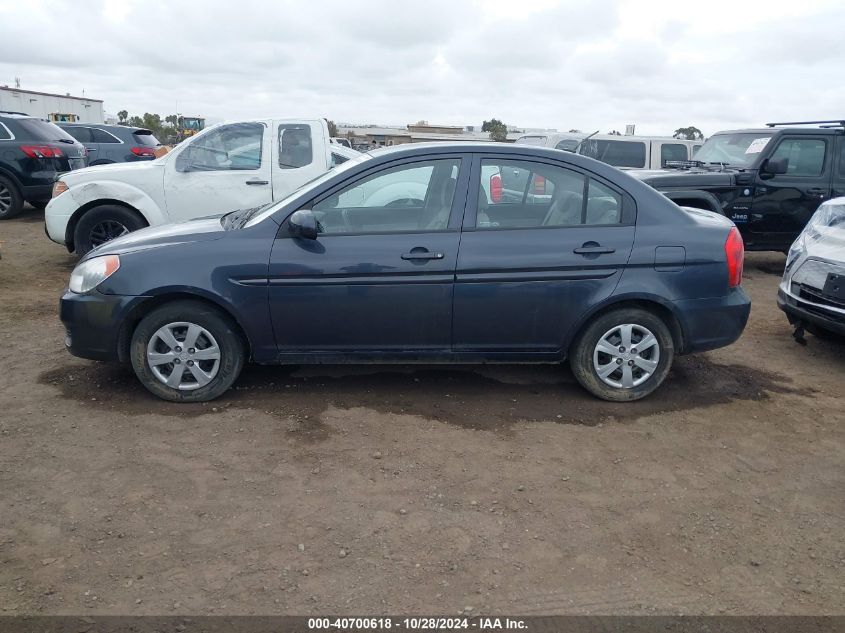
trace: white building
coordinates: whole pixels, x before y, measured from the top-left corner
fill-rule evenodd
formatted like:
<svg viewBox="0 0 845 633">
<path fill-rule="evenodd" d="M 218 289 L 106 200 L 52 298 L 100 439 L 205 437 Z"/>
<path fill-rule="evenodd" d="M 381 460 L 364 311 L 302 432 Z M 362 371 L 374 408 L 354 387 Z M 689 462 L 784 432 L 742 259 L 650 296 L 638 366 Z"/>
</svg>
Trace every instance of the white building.
<svg viewBox="0 0 845 633">
<path fill-rule="evenodd" d="M 21 112 L 37 118 L 53 121 L 75 121 L 85 123 L 104 123 L 103 101 L 89 98 L 32 91 L 2 86 L 0 90 L 0 111 Z"/>
</svg>

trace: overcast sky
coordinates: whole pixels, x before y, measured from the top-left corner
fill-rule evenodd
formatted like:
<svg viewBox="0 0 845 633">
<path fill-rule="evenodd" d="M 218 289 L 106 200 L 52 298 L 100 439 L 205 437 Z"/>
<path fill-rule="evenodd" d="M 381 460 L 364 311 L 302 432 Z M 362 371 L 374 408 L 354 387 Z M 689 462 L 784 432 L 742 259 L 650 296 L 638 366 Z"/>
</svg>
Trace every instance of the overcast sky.
<svg viewBox="0 0 845 633">
<path fill-rule="evenodd" d="M 322 116 L 342 122 L 404 124 L 422 119 L 441 124 L 475 124 L 494 116 L 516 126 L 610 131 L 634 122 L 640 134 L 666 134 L 681 126 L 695 125 L 708 134 L 727 128 L 761 124 L 773 120 L 845 117 L 845 36 L 845 2 L 821 0 L 584 1 L 504 0 L 283 1 L 77 0 L 72 1 L 0 0 L 0 86 L 21 77 L 21 88 L 102 98 L 107 112 L 196 114 L 228 120 L 264 116 Z"/>
</svg>

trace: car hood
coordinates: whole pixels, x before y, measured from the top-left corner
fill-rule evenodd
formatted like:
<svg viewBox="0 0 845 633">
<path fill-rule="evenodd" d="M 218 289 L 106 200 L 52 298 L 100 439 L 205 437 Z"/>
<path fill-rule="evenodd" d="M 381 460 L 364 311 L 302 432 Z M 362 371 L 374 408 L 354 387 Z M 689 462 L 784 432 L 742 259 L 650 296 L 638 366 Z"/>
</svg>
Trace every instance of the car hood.
<svg viewBox="0 0 845 633">
<path fill-rule="evenodd" d="M 677 170 L 678 169 L 642 170 L 637 170 L 627 170 L 626 173 L 654 187 L 667 187 L 690 186 L 700 187 L 710 185 L 715 186 L 735 184 L 736 171 L 714 171 L 703 169 Z"/>
<path fill-rule="evenodd" d="M 82 183 L 102 179 L 103 177 L 119 179 L 121 174 L 130 172 L 134 174 L 139 174 L 145 170 L 149 171 L 161 169 L 164 164 L 157 159 L 152 161 L 143 161 L 120 163 L 112 163 L 88 167 L 76 170 L 62 176 L 62 180 L 70 187 Z"/>
<path fill-rule="evenodd" d="M 174 224 L 167 224 L 138 230 L 108 242 L 90 252 L 85 259 L 102 255 L 113 254 L 128 254 L 132 252 L 176 244 L 183 244 L 187 242 L 209 241 L 222 238 L 226 233 L 221 225 L 220 215 Z"/>
</svg>

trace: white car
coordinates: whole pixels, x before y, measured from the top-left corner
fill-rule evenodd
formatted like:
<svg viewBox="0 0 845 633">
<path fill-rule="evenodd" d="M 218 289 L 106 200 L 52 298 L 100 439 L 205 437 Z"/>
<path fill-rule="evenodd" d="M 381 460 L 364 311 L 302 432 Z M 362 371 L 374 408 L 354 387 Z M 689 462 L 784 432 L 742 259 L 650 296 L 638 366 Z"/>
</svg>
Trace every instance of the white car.
<svg viewBox="0 0 845 633">
<path fill-rule="evenodd" d="M 284 120 L 264 119 L 221 124 L 208 128 L 184 141 L 170 152 L 152 162 L 122 163 L 93 167 L 65 174 L 54 186 L 52 198 L 45 210 L 46 231 L 50 239 L 81 255 L 117 236 L 145 227 L 221 214 L 240 208 L 258 207 L 284 197 L 300 186 L 348 159 L 360 155 L 357 151 L 331 142 L 325 120 Z"/>
<path fill-rule="evenodd" d="M 786 314 L 790 323 L 796 327 L 795 339 L 802 341 L 804 328 L 815 334 L 830 332 L 845 335 L 845 197 L 837 197 L 821 204 L 788 252 L 784 275 L 778 291 L 778 305 Z"/>
</svg>

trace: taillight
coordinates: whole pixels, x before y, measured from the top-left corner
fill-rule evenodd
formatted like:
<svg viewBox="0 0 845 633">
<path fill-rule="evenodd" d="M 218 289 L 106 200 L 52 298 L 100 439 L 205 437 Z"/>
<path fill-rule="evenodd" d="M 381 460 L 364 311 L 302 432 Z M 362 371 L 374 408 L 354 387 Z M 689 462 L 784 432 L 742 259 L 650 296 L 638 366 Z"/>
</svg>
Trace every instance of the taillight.
<svg viewBox="0 0 845 633">
<path fill-rule="evenodd" d="M 546 181 L 544 177 L 540 175 L 535 174 L 533 178 L 533 193 L 536 195 L 542 195 L 546 193 Z"/>
<path fill-rule="evenodd" d="M 491 203 L 500 203 L 502 199 L 503 189 L 501 175 L 499 174 L 492 174 L 489 179 Z"/>
<path fill-rule="evenodd" d="M 743 240 L 737 228 L 734 226 L 730 230 L 725 243 L 725 252 L 728 270 L 728 279 L 729 287 L 736 287 L 741 285 L 744 259 L 744 245 Z"/>
<path fill-rule="evenodd" d="M 155 156 L 154 149 L 149 147 L 132 147 L 131 150 L 132 153 L 137 156 Z"/>
<path fill-rule="evenodd" d="M 63 155 L 61 148 L 45 145 L 21 145 L 20 150 L 24 152 L 29 158 L 61 158 Z"/>
</svg>

